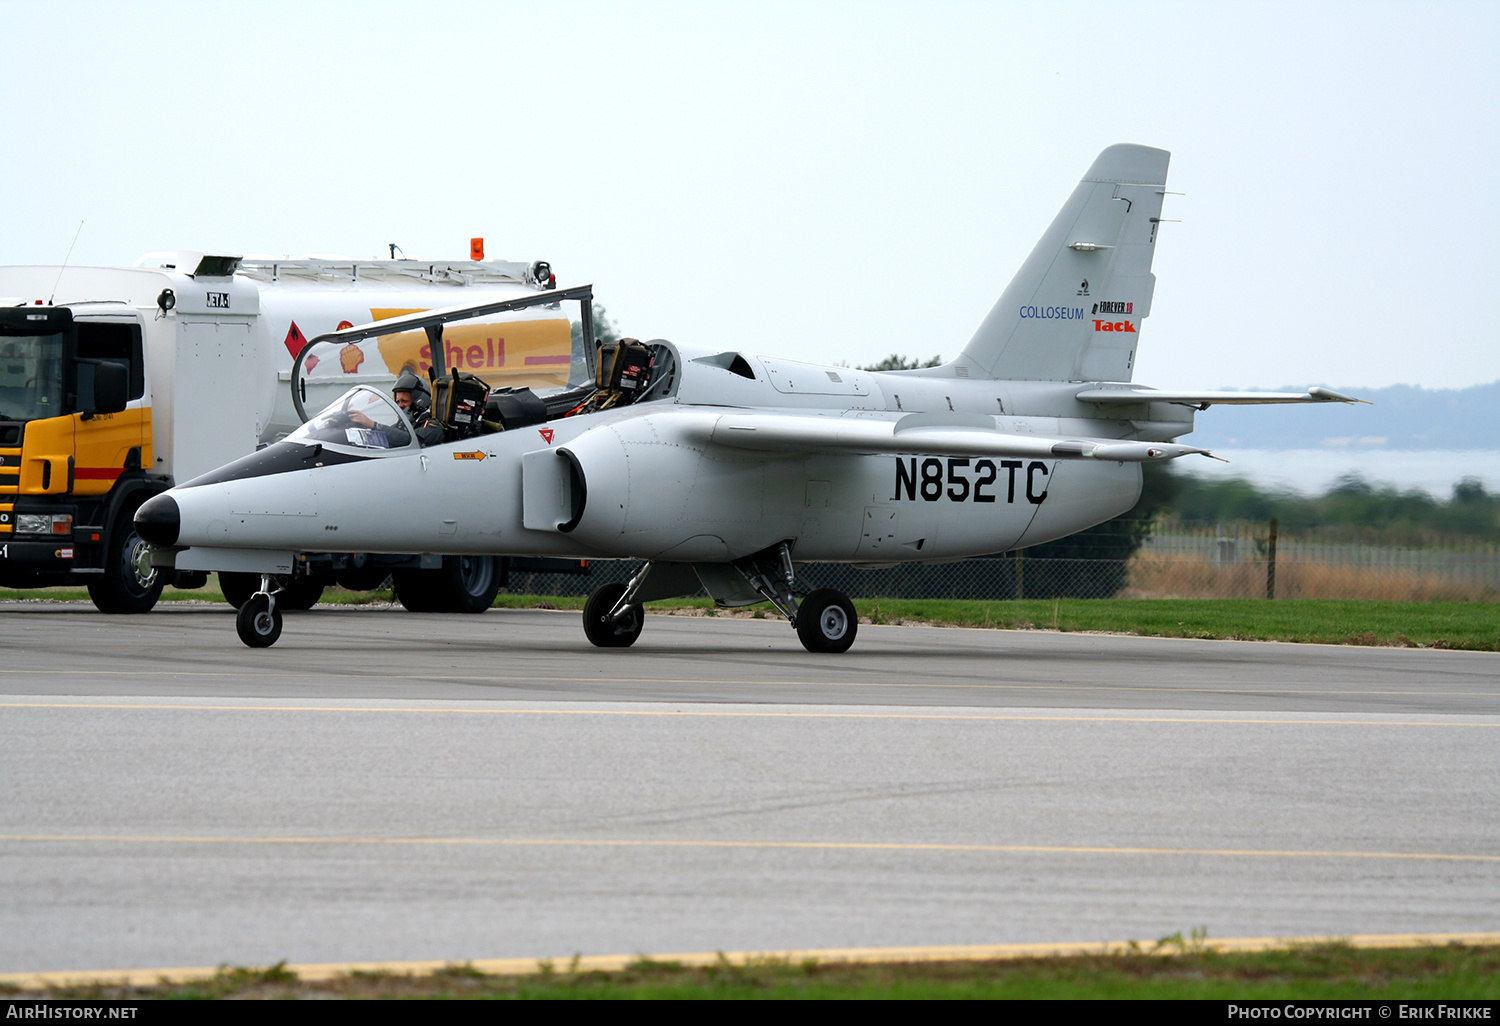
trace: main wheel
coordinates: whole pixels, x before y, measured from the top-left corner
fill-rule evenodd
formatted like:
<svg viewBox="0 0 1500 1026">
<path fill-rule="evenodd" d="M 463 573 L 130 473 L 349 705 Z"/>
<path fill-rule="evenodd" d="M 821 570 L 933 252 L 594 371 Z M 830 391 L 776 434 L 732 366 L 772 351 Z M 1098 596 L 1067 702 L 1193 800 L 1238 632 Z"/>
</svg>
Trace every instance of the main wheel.
<svg viewBox="0 0 1500 1026">
<path fill-rule="evenodd" d="M 103 576 L 87 585 L 90 597 L 98 609 L 106 613 L 140 613 L 148 611 L 157 603 L 165 583 L 165 578 L 150 562 L 150 547 L 136 532 L 133 521 L 134 509 L 126 509 L 116 524 L 105 555 Z"/>
<path fill-rule="evenodd" d="M 624 593 L 625 585 L 621 583 L 610 583 L 598 587 L 586 601 L 583 613 L 583 624 L 586 637 L 596 647 L 629 647 L 637 640 L 643 627 L 644 617 L 643 608 L 639 605 L 631 606 L 626 616 L 616 621 L 609 620 L 608 615 Z"/>
<path fill-rule="evenodd" d="M 800 641 L 809 652 L 840 653 L 850 649 L 857 632 L 857 614 L 850 600 L 841 592 L 831 589 L 820 589 L 810 594 L 799 604 L 796 621 L 796 630 Z"/>
<path fill-rule="evenodd" d="M 282 630 L 283 620 L 280 608 L 272 605 L 270 597 L 263 593 L 254 594 L 240 606 L 236 619 L 237 632 L 243 643 L 252 648 L 270 647 L 277 641 Z"/>
</svg>

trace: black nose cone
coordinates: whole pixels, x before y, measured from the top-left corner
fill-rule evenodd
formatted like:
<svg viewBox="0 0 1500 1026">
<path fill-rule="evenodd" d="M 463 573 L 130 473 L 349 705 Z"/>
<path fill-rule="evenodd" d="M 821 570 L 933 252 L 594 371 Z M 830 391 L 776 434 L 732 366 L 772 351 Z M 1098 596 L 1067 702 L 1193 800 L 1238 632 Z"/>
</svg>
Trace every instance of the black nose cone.
<svg viewBox="0 0 1500 1026">
<path fill-rule="evenodd" d="M 138 535 L 152 545 L 166 547 L 175 545 L 179 535 L 181 521 L 178 505 L 172 496 L 163 493 L 148 500 L 136 512 L 134 520 Z"/>
</svg>

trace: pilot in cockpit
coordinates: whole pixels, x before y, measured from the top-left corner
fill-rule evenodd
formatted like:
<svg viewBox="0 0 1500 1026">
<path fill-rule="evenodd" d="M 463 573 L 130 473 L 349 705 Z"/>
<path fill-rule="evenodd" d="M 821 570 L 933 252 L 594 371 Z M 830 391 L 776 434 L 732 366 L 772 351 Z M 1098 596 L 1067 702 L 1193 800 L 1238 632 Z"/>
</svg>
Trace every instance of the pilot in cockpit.
<svg viewBox="0 0 1500 1026">
<path fill-rule="evenodd" d="M 443 428 L 430 420 L 431 399 L 426 383 L 411 370 L 406 370 L 399 376 L 392 389 L 392 398 L 411 420 L 419 445 L 425 446 L 442 443 L 446 438 Z M 404 447 L 410 439 L 400 425 L 383 427 L 391 448 Z M 351 410 L 347 413 L 351 421 L 358 426 L 368 428 L 376 426 L 368 416 L 356 410 Z"/>
</svg>

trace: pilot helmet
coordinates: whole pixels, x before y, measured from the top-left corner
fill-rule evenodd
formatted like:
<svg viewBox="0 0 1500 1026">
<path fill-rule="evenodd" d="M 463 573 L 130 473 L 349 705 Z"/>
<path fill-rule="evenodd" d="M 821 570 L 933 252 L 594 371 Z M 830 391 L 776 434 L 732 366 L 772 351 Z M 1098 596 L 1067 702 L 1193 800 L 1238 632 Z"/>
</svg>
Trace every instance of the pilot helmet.
<svg viewBox="0 0 1500 1026">
<path fill-rule="evenodd" d="M 431 400 L 426 382 L 412 371 L 408 369 L 401 374 L 392 387 L 392 394 L 402 391 L 409 391 L 412 396 L 412 409 L 424 411 L 430 408 Z"/>
</svg>

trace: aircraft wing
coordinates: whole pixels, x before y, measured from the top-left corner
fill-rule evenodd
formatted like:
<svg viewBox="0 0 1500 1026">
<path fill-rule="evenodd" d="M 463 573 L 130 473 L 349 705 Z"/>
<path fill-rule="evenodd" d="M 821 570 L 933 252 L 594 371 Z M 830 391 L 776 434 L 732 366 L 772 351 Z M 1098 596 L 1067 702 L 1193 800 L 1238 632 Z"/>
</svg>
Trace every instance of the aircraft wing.
<svg viewBox="0 0 1500 1026">
<path fill-rule="evenodd" d="M 975 414 L 911 414 L 897 421 L 853 420 L 844 418 L 771 414 L 728 414 L 702 420 L 696 433 L 705 441 L 732 448 L 766 452 L 842 454 L 918 454 L 1003 457 L 1038 459 L 1096 459 L 1124 462 L 1151 462 L 1193 454 L 1210 455 L 1207 450 L 1174 443 L 1094 438 L 1066 438 L 1002 433 L 995 429 L 993 418 Z"/>
<path fill-rule="evenodd" d="M 1144 387 L 1119 385 L 1088 388 L 1075 394 L 1080 401 L 1103 404 L 1131 404 L 1145 402 L 1167 402 L 1193 406 L 1203 410 L 1214 404 L 1237 405 L 1333 402 L 1352 403 L 1367 402 L 1320 387 L 1311 387 L 1305 392 L 1260 392 L 1218 391 L 1186 392 L 1163 391 Z"/>
</svg>

